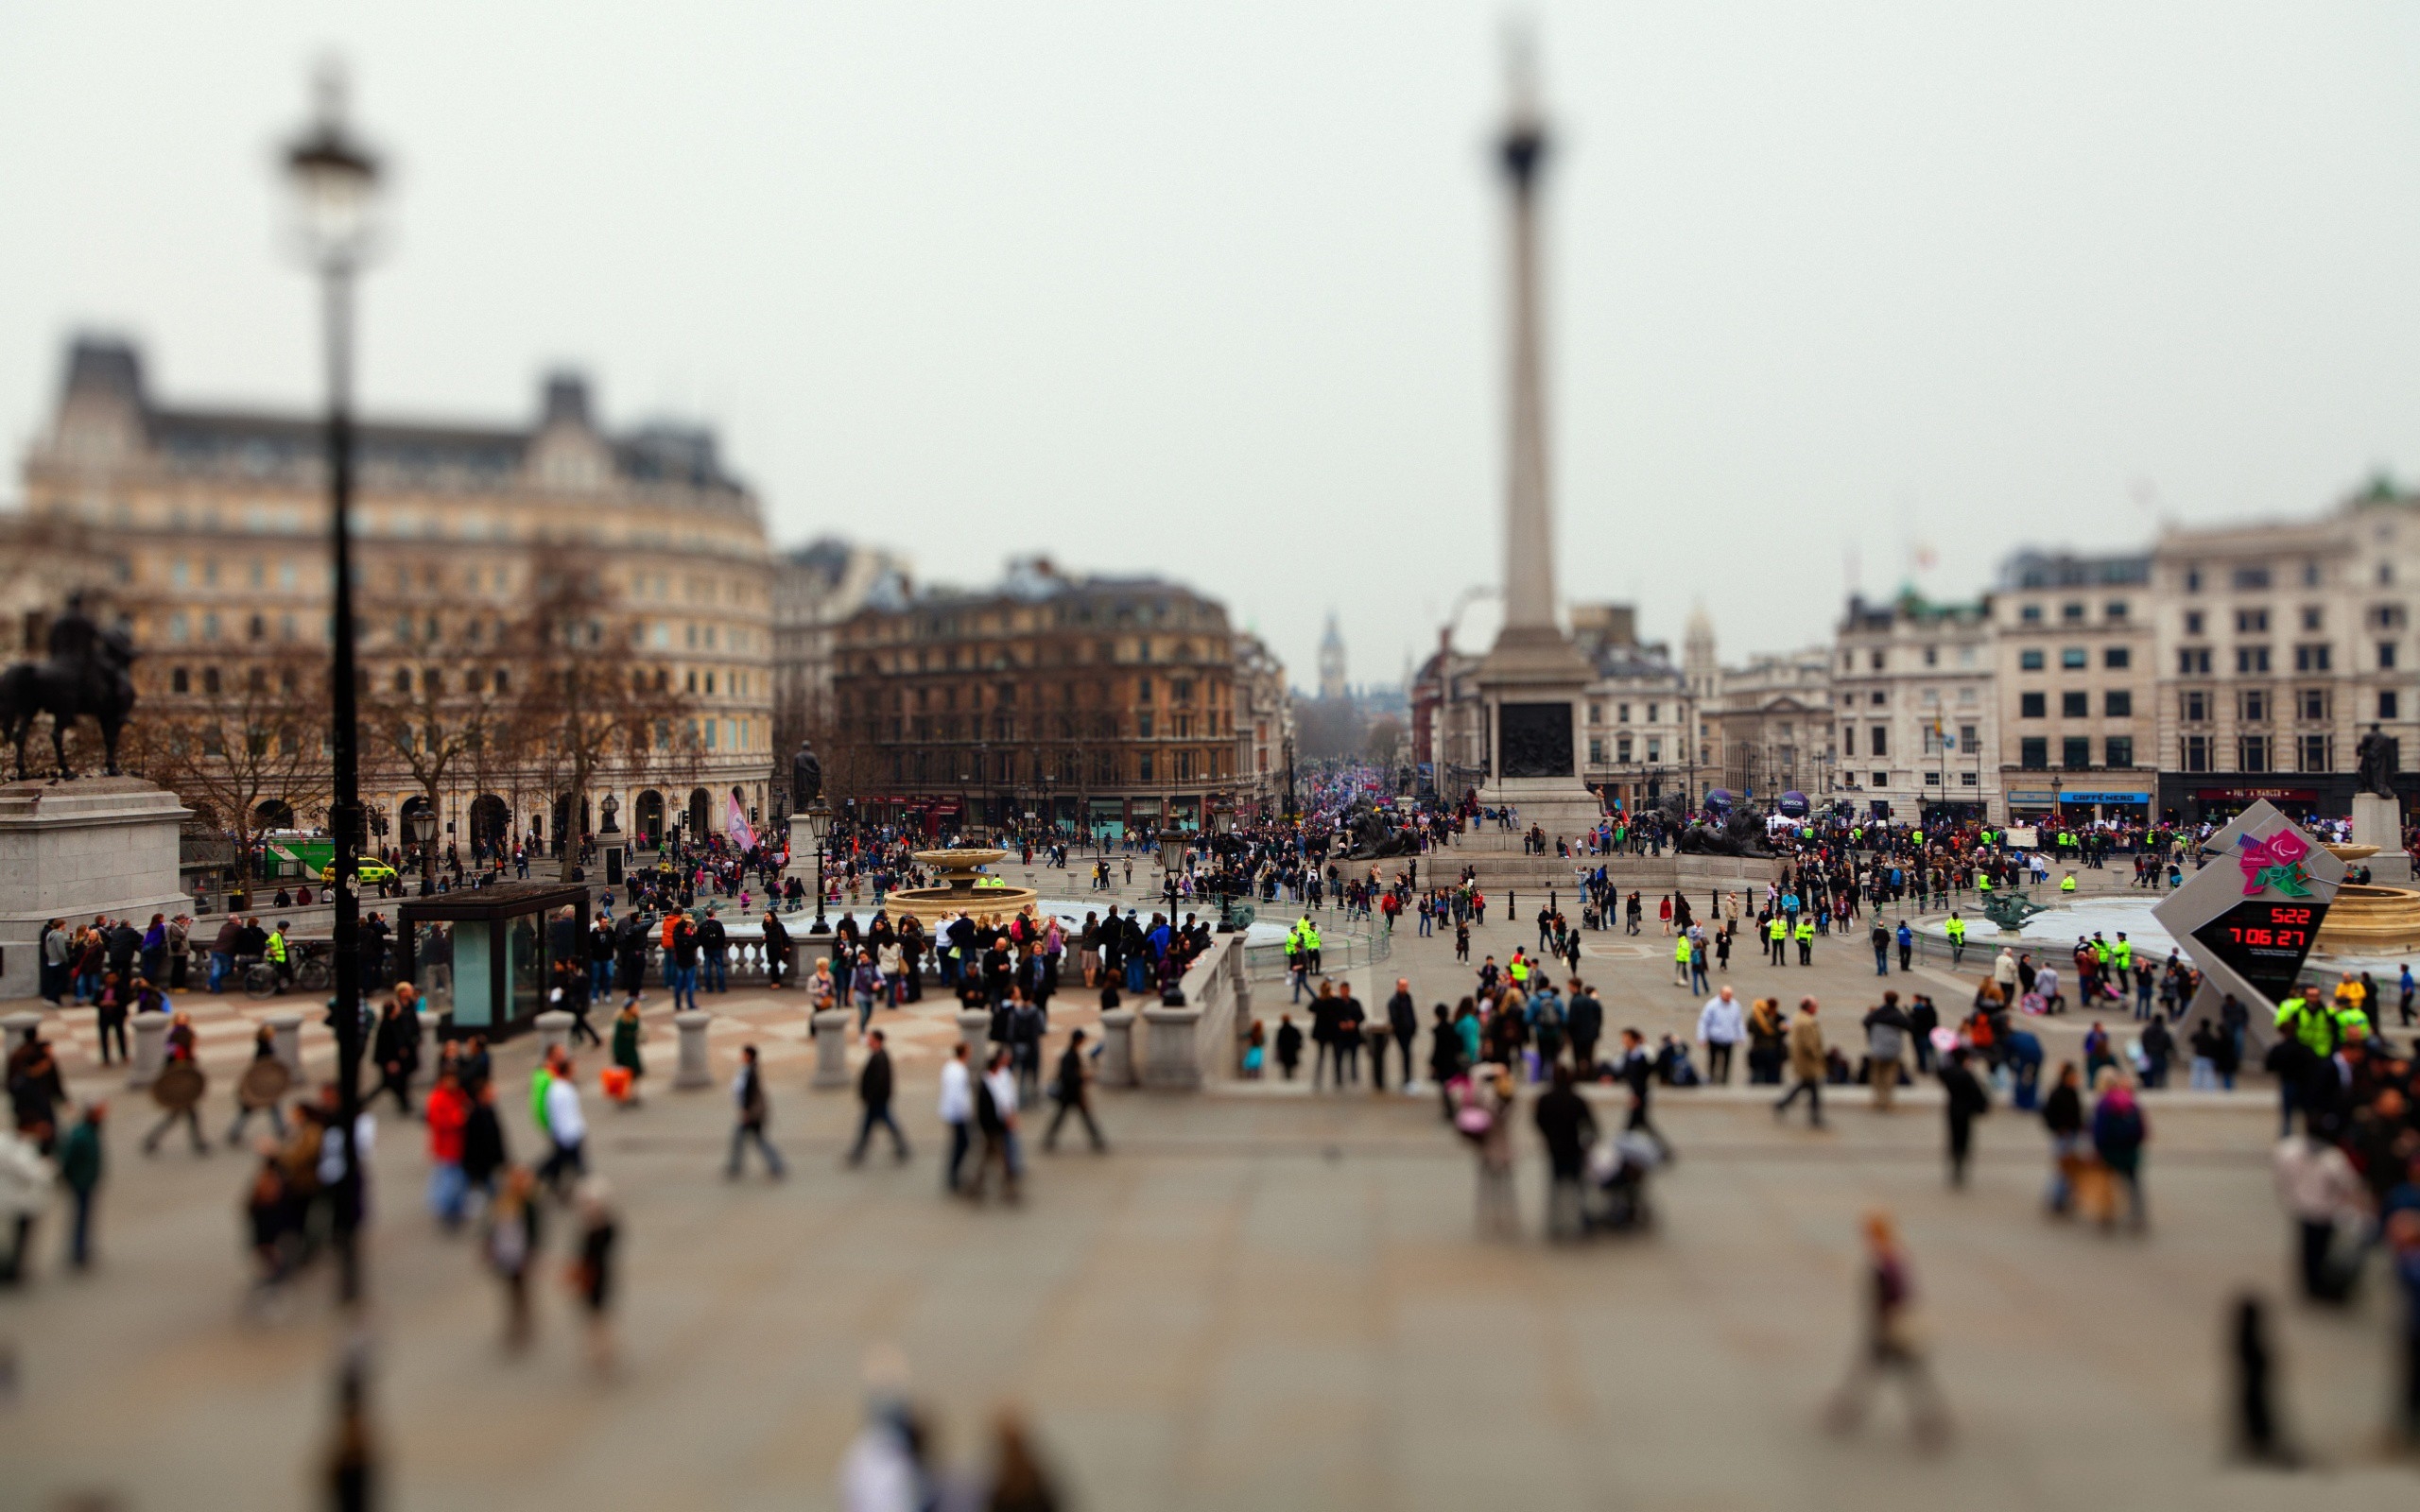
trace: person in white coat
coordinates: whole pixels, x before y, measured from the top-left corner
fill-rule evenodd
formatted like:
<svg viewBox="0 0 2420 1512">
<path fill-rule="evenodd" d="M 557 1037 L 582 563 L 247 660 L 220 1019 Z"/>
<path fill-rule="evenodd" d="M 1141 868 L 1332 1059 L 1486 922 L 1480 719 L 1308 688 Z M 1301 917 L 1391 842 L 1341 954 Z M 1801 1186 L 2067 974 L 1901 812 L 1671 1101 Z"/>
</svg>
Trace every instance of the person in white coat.
<svg viewBox="0 0 2420 1512">
<path fill-rule="evenodd" d="M 1703 1006 L 1696 1035 L 1706 1054 L 1708 1083 L 1720 1085 L 1727 1084 L 1734 1048 L 1744 1037 L 1744 1014 L 1735 996 L 1733 987 L 1726 985 Z"/>
<path fill-rule="evenodd" d="M 954 1048 L 953 1057 L 941 1072 L 938 1115 L 950 1132 L 950 1150 L 943 1170 L 945 1191 L 955 1194 L 960 1188 L 962 1164 L 970 1147 L 974 1105 L 967 1048 L 963 1040 Z"/>
</svg>

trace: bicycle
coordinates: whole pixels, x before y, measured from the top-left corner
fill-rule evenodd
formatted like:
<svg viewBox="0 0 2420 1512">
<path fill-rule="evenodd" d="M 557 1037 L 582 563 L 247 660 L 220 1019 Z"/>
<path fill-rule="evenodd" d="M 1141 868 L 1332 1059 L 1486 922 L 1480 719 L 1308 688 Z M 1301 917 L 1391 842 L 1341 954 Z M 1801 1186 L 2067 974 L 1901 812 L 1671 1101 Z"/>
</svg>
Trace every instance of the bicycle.
<svg viewBox="0 0 2420 1512">
<path fill-rule="evenodd" d="M 293 985 L 305 991 L 322 992 L 332 984 L 332 973 L 324 947 L 289 945 L 289 957 Z M 274 965 L 265 960 L 246 957 L 236 962 L 246 992 L 256 1000 L 283 994 L 285 985 Z"/>
</svg>

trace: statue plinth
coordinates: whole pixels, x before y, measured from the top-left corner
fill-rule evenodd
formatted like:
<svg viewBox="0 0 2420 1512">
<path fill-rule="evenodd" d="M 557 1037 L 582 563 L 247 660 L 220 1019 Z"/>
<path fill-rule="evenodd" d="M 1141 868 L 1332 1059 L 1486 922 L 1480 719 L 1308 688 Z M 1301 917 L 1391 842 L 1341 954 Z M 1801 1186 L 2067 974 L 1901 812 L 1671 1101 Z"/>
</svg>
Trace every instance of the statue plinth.
<svg viewBox="0 0 2420 1512">
<path fill-rule="evenodd" d="M 2406 887 L 2413 883 L 2413 865 L 2404 847 L 2398 799 L 2370 792 L 2359 792 L 2352 799 L 2353 843 L 2377 847 L 2377 854 L 2359 864 L 2368 866 L 2376 884 Z"/>
<path fill-rule="evenodd" d="M 180 884 L 180 826 L 190 814 L 175 794 L 138 778 L 96 777 L 66 782 L 22 781 L 0 785 L 0 998 L 34 997 L 39 988 L 39 941 L 43 922 L 55 918 L 86 924 L 97 914 L 128 918 L 141 930 L 155 912 L 173 917 L 191 908 Z"/>
<path fill-rule="evenodd" d="M 1597 823 L 1603 810 L 1599 797 L 1584 784 L 1581 761 L 1584 747 L 1581 715 L 1593 669 L 1581 650 L 1554 627 L 1508 626 L 1473 678 L 1486 710 L 1491 776 L 1478 794 L 1479 801 L 1491 807 L 1512 806 L 1523 828 L 1537 824 L 1548 837 L 1575 838 Z"/>
</svg>

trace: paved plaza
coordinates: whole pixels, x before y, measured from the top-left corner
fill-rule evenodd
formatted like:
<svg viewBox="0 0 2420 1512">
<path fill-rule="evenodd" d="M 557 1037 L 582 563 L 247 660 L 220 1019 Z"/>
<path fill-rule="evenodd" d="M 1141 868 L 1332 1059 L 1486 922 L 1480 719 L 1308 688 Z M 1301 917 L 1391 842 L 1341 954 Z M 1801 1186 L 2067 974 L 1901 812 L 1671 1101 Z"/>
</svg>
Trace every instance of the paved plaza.
<svg viewBox="0 0 2420 1512">
<path fill-rule="evenodd" d="M 2004 1109 L 1984 1122 L 1973 1186 L 1945 1188 L 1939 1107 L 1921 1097 L 1886 1119 L 1841 1096 L 1828 1134 L 1779 1125 L 1744 1089 L 1663 1095 L 1658 1118 L 1680 1151 L 1651 1236 L 1562 1251 L 1539 1240 L 1544 1165 L 1524 1128 L 1519 1245 L 1475 1236 L 1473 1160 L 1426 1096 L 1310 1095 L 1297 1085 L 1099 1099 L 1114 1154 L 1036 1154 L 1024 1207 L 973 1211 L 940 1196 L 932 1076 L 953 1031 L 942 1004 L 890 1015 L 915 1160 L 842 1169 L 854 1099 L 808 1091 L 803 1009 L 790 995 L 755 992 L 715 1001 L 716 1090 L 654 1093 L 634 1112 L 592 1104 L 592 1160 L 616 1186 L 625 1218 L 620 1367 L 601 1382 L 583 1366 L 567 1293 L 548 1275 L 536 1349 L 515 1361 L 499 1350 L 500 1298 L 466 1237 L 444 1237 L 424 1214 L 420 1131 L 382 1110 L 372 1254 L 380 1445 L 401 1507 L 834 1506 L 834 1470 L 862 1415 L 861 1365 L 871 1346 L 898 1345 L 952 1463 L 973 1463 L 998 1404 L 1021 1404 L 1065 1487 L 1086 1507 L 1471 1507 L 1505 1499 L 1544 1507 L 2408 1507 L 2415 1481 L 2379 1452 L 2394 1300 L 2377 1286 L 2346 1316 L 2277 1310 L 2288 1416 L 2325 1470 L 2289 1478 L 2223 1467 L 2222 1310 L 2247 1283 L 2282 1297 L 2290 1256 L 2266 1168 L 2274 1110 L 2266 1093 L 2150 1099 L 2152 1233 L 2139 1241 L 2046 1221 L 2036 1206 L 2045 1160 L 2038 1124 Z M 14 1394 L 0 1413 L 0 1506 L 54 1508 L 103 1490 L 124 1508 L 308 1505 L 302 1476 L 323 1439 L 337 1326 L 318 1274 L 268 1322 L 244 1319 L 239 1160 L 136 1151 L 148 1105 L 119 1098 L 95 1275 L 65 1278 L 48 1225 L 33 1286 L 0 1301 L 0 1335 L 14 1350 Z M 1879 1203 L 1902 1217 L 1959 1438 L 1942 1456 L 1918 1454 L 1890 1397 L 1861 1436 L 1836 1441 L 1818 1419 L 1857 1337 L 1858 1214 Z M 1586 971 L 1606 990 L 1609 1027 L 1680 1032 L 1695 1014 L 1651 926 L 1644 936 L 1591 936 Z M 787 1182 L 721 1181 L 730 1065 L 741 1041 L 765 1045 Z M 1878 984 L 1861 939 L 1837 939 L 1809 970 L 1734 960 L 1743 996 L 1816 994 L 1843 1035 Z M 1387 969 L 1411 975 L 1424 1005 L 1464 989 L 1448 943 L 1404 930 Z M 232 1066 L 255 1005 L 208 1001 L 205 1060 Z M 60 1037 L 78 1091 L 104 1089 L 71 1014 Z M 651 1003 L 649 1058 L 663 1083 L 673 1057 L 663 1005 Z M 518 1157 L 539 1148 L 519 1095 L 499 1097 Z M 525 1040 L 498 1057 L 503 1091 L 522 1087 L 533 1052 Z M 1053 1016 L 1054 1038 L 1093 1012 L 1072 992 Z M 1519 936 L 1498 924 L 1480 937 L 1501 958 Z M 1264 983 L 1258 1014 L 1273 1025 L 1284 989 Z M 210 1124 L 224 1125 L 228 1077 L 216 1075 Z M 1945 971 L 1930 985 L 1946 1005 L 1962 988 Z"/>
</svg>

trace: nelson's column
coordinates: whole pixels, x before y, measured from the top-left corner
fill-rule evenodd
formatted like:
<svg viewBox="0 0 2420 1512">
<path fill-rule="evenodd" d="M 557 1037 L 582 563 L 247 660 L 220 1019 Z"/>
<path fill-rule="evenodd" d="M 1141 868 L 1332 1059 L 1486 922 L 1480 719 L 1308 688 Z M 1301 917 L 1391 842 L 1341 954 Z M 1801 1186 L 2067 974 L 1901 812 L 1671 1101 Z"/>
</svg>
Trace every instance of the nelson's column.
<svg viewBox="0 0 2420 1512">
<path fill-rule="evenodd" d="M 1548 144 L 1529 89 L 1516 86 L 1516 99 L 1499 145 L 1498 163 L 1511 194 L 1509 419 L 1502 629 L 1476 677 L 1487 721 L 1490 765 L 1481 802 L 1513 806 L 1523 826 L 1538 824 L 1548 837 L 1575 836 L 1596 823 L 1602 805 L 1578 776 L 1578 718 L 1592 667 L 1558 624 L 1539 311 L 1538 185 Z"/>
</svg>

